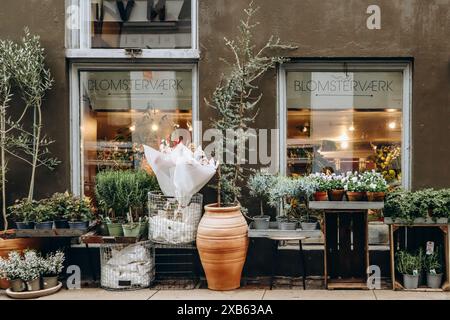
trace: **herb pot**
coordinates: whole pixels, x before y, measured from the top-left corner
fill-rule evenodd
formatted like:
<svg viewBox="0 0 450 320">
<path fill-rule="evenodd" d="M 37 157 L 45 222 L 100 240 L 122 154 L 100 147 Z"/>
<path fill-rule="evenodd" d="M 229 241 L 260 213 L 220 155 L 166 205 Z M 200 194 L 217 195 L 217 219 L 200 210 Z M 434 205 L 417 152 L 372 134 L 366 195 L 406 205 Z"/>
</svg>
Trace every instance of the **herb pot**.
<svg viewBox="0 0 450 320">
<path fill-rule="evenodd" d="M 253 217 L 254 223 L 254 228 L 259 230 L 263 229 L 267 229 L 269 228 L 270 220 L 270 216 L 264 215 L 262 216 L 257 216 Z"/>
<path fill-rule="evenodd" d="M 403 274 L 403 285 L 405 288 L 406 289 L 416 289 L 418 288 L 419 280 L 419 275 L 413 275 Z"/>
<path fill-rule="evenodd" d="M 433 274 L 427 273 L 427 285 L 429 288 L 433 288 L 436 289 L 441 287 L 442 282 L 443 274 Z"/>
<path fill-rule="evenodd" d="M 69 222 L 70 229 L 85 230 L 87 230 L 89 225 L 89 222 L 87 221 L 69 221 L 68 224 Z"/>
<path fill-rule="evenodd" d="M 123 224 L 122 227 L 123 231 L 123 235 L 126 237 L 135 237 L 135 238 L 139 237 L 141 227 L 140 223 L 131 223 L 129 224 Z"/>
<path fill-rule="evenodd" d="M 432 217 L 429 217 L 425 218 L 425 223 L 428 224 L 434 224 L 435 222 L 435 221 Z"/>
<path fill-rule="evenodd" d="M 342 201 L 345 193 L 346 192 L 342 189 L 334 189 L 332 190 L 328 190 L 328 193 L 327 191 L 329 201 Z"/>
<path fill-rule="evenodd" d="M 448 224 L 448 218 L 437 218 L 436 222 L 439 224 Z"/>
<path fill-rule="evenodd" d="M 9 280 L 10 288 L 13 292 L 21 292 L 26 290 L 25 283 L 20 279 Z"/>
<path fill-rule="evenodd" d="M 415 218 L 414 221 L 415 224 L 421 224 L 425 223 L 425 218 L 421 217 L 417 218 Z"/>
<path fill-rule="evenodd" d="M 64 219 L 57 219 L 59 220 L 54 220 L 54 223 L 55 229 L 68 229 L 69 227 L 69 225 L 68 220 Z"/>
<path fill-rule="evenodd" d="M 326 201 L 328 200 L 328 196 L 326 191 L 316 191 L 313 196 L 315 201 Z"/>
<path fill-rule="evenodd" d="M 24 282 L 26 283 L 27 291 L 39 291 L 41 289 L 40 286 L 40 278 L 36 278 L 36 279 L 29 281 Z"/>
<path fill-rule="evenodd" d="M 108 232 L 110 236 L 112 236 L 119 237 L 124 235 L 123 232 L 122 224 L 120 223 L 107 223 Z"/>
<path fill-rule="evenodd" d="M 363 201 L 364 199 L 365 192 L 359 192 L 347 191 L 346 194 L 349 202 L 350 201 Z"/>
<path fill-rule="evenodd" d="M 297 224 L 297 222 L 287 221 L 280 221 L 279 224 L 279 229 L 282 230 L 296 230 Z"/>
<path fill-rule="evenodd" d="M 385 197 L 385 192 L 366 192 L 367 200 L 372 202 L 379 201 L 379 202 L 384 201 Z"/>
<path fill-rule="evenodd" d="M 248 226 L 239 206 L 223 207 L 218 207 L 217 204 L 205 205 L 205 213 L 199 223 L 196 242 L 200 258 L 206 277 L 209 289 L 222 291 L 227 290 L 233 290 L 239 288 L 242 272 L 247 254 L 249 241 L 248 236 Z"/>
<path fill-rule="evenodd" d="M 304 230 L 308 231 L 315 230 L 316 230 L 317 226 L 317 222 L 302 222 L 300 223 L 301 225 L 301 229 Z"/>
<path fill-rule="evenodd" d="M 393 222 L 393 221 L 392 217 L 384 217 L 383 219 L 385 224 L 392 224 Z"/>
<path fill-rule="evenodd" d="M 44 276 L 43 279 L 43 289 L 49 289 L 57 286 L 58 284 L 58 276 Z"/>
<path fill-rule="evenodd" d="M 53 226 L 53 221 L 48 221 L 44 222 L 40 222 L 35 224 L 35 229 L 42 230 L 51 230 Z"/>
<path fill-rule="evenodd" d="M 16 228 L 19 230 L 25 230 L 34 229 L 34 222 L 16 222 Z"/>
</svg>

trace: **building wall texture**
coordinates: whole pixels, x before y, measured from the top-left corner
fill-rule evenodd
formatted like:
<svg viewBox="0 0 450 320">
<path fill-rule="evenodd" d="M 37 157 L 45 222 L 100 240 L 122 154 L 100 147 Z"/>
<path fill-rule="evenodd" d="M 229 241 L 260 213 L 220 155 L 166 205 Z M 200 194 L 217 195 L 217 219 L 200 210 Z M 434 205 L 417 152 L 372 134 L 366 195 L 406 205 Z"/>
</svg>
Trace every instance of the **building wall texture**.
<svg viewBox="0 0 450 320">
<path fill-rule="evenodd" d="M 450 187 L 450 141 L 450 108 L 449 104 L 450 72 L 449 56 L 450 48 L 449 32 L 450 28 L 450 0 L 379 0 L 375 1 L 359 0 L 277 0 L 255 0 L 254 4 L 261 7 L 257 17 L 260 23 L 255 36 L 257 43 L 262 44 L 270 34 L 281 37 L 283 41 L 297 45 L 298 49 L 287 53 L 291 58 L 407 58 L 413 60 L 412 122 L 412 187 L 417 188 L 428 186 L 441 187 Z M 47 62 L 55 79 L 55 85 L 46 98 L 44 109 L 46 133 L 57 141 L 50 149 L 62 162 L 55 171 L 49 172 L 43 169 L 38 173 L 37 196 L 43 196 L 70 188 L 70 158 L 68 64 L 64 54 L 64 0 L 15 0 L 0 8 L 0 38 L 20 39 L 24 25 L 29 27 L 32 33 L 40 35 L 47 54 Z M 249 1 L 199 0 L 199 48 L 202 56 L 199 62 L 200 114 L 205 123 L 203 127 L 207 129 L 209 120 L 215 113 L 204 105 L 203 97 L 210 97 L 222 73 L 226 72 L 226 66 L 219 61 L 219 57 L 227 57 L 223 37 L 231 38 L 237 34 L 237 26 Z M 264 94 L 256 126 L 269 129 L 277 127 L 276 71 L 272 70 L 261 81 L 261 90 Z M 15 162 L 8 177 L 10 200 L 26 195 L 29 168 Z M 381 7 L 381 30 L 367 30 L 366 25 L 366 9 L 372 3 Z"/>
</svg>

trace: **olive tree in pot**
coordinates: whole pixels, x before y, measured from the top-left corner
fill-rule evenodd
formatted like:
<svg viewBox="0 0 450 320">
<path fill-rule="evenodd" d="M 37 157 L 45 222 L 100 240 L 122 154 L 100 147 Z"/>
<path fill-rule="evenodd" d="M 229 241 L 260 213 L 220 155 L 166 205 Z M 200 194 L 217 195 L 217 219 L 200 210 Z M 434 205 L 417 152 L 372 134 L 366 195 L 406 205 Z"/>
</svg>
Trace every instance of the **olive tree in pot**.
<svg viewBox="0 0 450 320">
<path fill-rule="evenodd" d="M 228 64 L 229 73 L 221 79 L 213 94 L 211 101 L 204 102 L 218 113 L 213 121 L 212 126 L 218 133 L 214 152 L 220 165 L 218 170 L 217 193 L 217 203 L 205 206 L 205 212 L 198 227 L 197 240 L 197 246 L 202 264 L 204 268 L 209 288 L 216 290 L 231 290 L 239 287 L 241 275 L 248 247 L 247 224 L 242 214 L 240 203 L 241 195 L 241 188 L 244 184 L 247 175 L 246 170 L 245 148 L 248 138 L 255 135 L 255 130 L 250 130 L 258 114 L 257 106 L 263 94 L 256 94 L 258 87 L 257 82 L 268 70 L 287 60 L 275 54 L 275 50 L 291 49 L 295 47 L 282 44 L 278 38 L 270 37 L 267 42 L 260 47 L 255 43 L 253 36 L 253 29 L 259 25 L 252 20 L 258 10 L 252 3 L 244 10 L 245 14 L 239 25 L 239 34 L 235 40 L 229 40 L 225 38 L 225 45 L 230 51 L 233 62 L 224 61 Z M 227 162 L 221 161 L 227 154 Z"/>
<path fill-rule="evenodd" d="M 270 195 L 270 191 L 274 186 L 276 182 L 276 178 L 272 175 L 267 173 L 261 172 L 257 172 L 256 174 L 252 175 L 249 179 L 247 186 L 250 192 L 250 195 L 259 201 L 260 209 L 260 216 L 253 216 L 254 226 L 255 229 L 268 229 L 270 222 L 270 216 L 264 214 L 264 203 L 269 201 Z"/>
<path fill-rule="evenodd" d="M 56 251 L 56 252 L 48 254 L 45 258 L 41 258 L 41 263 L 42 285 L 43 289 L 48 289 L 54 287 L 58 285 L 58 278 L 63 270 L 64 266 L 65 256 L 62 251 Z"/>
<path fill-rule="evenodd" d="M 437 249 L 440 247 L 436 247 L 436 249 L 433 253 L 426 255 L 425 260 L 425 267 L 427 283 L 427 286 L 431 288 L 440 288 L 442 283 L 443 276 L 441 258 L 440 251 Z"/>
<path fill-rule="evenodd" d="M 403 275 L 403 286 L 407 289 L 416 289 L 419 284 L 419 276 L 421 271 L 422 265 L 422 257 L 410 253 L 406 251 L 398 251 L 396 254 L 396 260 L 397 268 L 398 272 Z"/>
</svg>

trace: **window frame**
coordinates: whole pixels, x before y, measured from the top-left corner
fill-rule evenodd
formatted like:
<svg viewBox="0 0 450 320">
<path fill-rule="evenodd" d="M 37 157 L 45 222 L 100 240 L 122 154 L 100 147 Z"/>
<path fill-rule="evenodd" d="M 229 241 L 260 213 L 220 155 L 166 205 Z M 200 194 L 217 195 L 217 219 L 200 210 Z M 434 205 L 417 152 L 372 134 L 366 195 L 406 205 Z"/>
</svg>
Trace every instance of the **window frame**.
<svg viewBox="0 0 450 320">
<path fill-rule="evenodd" d="M 402 187 L 406 189 L 411 189 L 411 172 L 412 168 L 411 161 L 411 141 L 412 125 L 411 121 L 412 107 L 412 80 L 411 61 L 387 60 L 368 60 L 364 61 L 352 60 L 327 61 L 319 60 L 311 60 L 309 61 L 288 62 L 278 67 L 277 74 L 277 121 L 279 132 L 279 171 L 281 175 L 286 175 L 287 157 L 286 151 L 287 145 L 287 95 L 286 76 L 288 71 L 307 71 L 312 72 L 319 69 L 322 71 L 330 71 L 339 68 L 353 70 L 376 71 L 398 71 L 403 73 L 403 94 L 402 117 L 402 159 L 401 163 L 402 169 Z"/>
<path fill-rule="evenodd" d="M 71 90 L 70 97 L 70 167 L 71 189 L 73 194 L 78 195 L 84 194 L 83 182 L 84 180 L 83 146 L 83 135 L 81 125 L 80 127 L 82 112 L 81 108 L 80 91 L 81 86 L 80 79 L 80 73 L 84 71 L 119 71 L 124 70 L 137 71 L 145 69 L 152 70 L 152 69 L 165 71 L 192 70 L 192 121 L 193 127 L 192 140 L 194 144 L 199 145 L 201 134 L 201 128 L 199 120 L 199 103 L 198 98 L 199 94 L 198 81 L 198 67 L 196 63 L 176 63 L 172 62 L 164 63 L 157 63 L 150 61 L 140 63 L 119 62 L 117 63 L 82 62 L 70 64 L 69 71 L 69 81 Z"/>
<path fill-rule="evenodd" d="M 66 0 L 66 15 L 70 14 L 67 6 L 78 6 L 78 17 L 77 21 L 79 28 L 70 30 L 66 27 L 66 44 L 75 42 L 79 41 L 79 48 L 65 48 L 65 54 L 67 58 L 130 58 L 130 56 L 125 48 L 101 49 L 103 48 L 90 48 L 90 4 L 90 0 Z M 191 49 L 150 49 L 138 48 L 143 51 L 137 58 L 175 59 L 199 59 L 198 26 L 198 0 L 191 0 Z"/>
</svg>

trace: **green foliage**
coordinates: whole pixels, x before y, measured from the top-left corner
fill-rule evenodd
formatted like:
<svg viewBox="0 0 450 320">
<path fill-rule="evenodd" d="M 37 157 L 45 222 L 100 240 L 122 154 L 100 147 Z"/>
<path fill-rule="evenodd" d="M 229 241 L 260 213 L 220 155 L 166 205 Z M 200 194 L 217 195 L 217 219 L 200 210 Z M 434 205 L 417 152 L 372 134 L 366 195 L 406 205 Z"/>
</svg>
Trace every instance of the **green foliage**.
<svg viewBox="0 0 450 320">
<path fill-rule="evenodd" d="M 44 199 L 39 201 L 35 209 L 35 215 L 34 219 L 36 223 L 39 223 L 53 221 L 56 215 L 55 214 L 52 203 L 51 203 L 50 199 Z"/>
<path fill-rule="evenodd" d="M 424 262 L 425 272 L 430 273 L 434 270 L 435 273 L 438 274 L 442 273 L 442 259 L 439 248 L 437 246 L 434 252 L 430 254 L 425 256 Z"/>
<path fill-rule="evenodd" d="M 386 192 L 388 189 L 388 185 L 382 174 L 373 170 L 371 171 L 367 171 L 361 174 L 361 181 L 362 181 L 364 185 L 366 190 L 364 191 L 373 192 Z"/>
<path fill-rule="evenodd" d="M 422 268 L 422 258 L 419 254 L 415 255 L 410 253 L 406 251 L 398 251 L 396 254 L 396 264 L 398 272 L 402 274 L 413 275 L 415 271 L 419 274 Z"/>
<path fill-rule="evenodd" d="M 352 192 L 365 192 L 366 188 L 365 181 L 363 181 L 362 176 L 357 172 L 351 173 L 353 172 L 348 172 L 343 178 L 344 190 Z"/>
<path fill-rule="evenodd" d="M 155 176 L 151 176 L 143 170 L 127 170 L 123 171 L 107 170 L 98 173 L 96 177 L 96 196 L 100 207 L 105 212 L 110 214 L 112 218 L 125 217 L 130 210 L 137 209 L 144 209 L 147 202 L 148 192 L 160 190 Z"/>
<path fill-rule="evenodd" d="M 254 28 L 259 24 L 252 19 L 260 8 L 254 8 L 251 2 L 249 6 L 245 11 L 246 17 L 239 23 L 239 36 L 234 40 L 225 39 L 225 45 L 231 52 L 235 60 L 231 63 L 223 59 L 221 59 L 231 67 L 229 73 L 224 77 L 214 91 L 211 103 L 205 99 L 206 104 L 217 111 L 218 115 L 211 126 L 223 135 L 223 142 L 216 144 L 216 156 L 228 154 L 233 155 L 234 161 L 226 162 L 220 161 L 220 166 L 218 172 L 218 205 L 236 205 L 241 197 L 241 187 L 247 175 L 243 165 L 246 161 L 239 152 L 235 152 L 239 146 L 244 146 L 248 138 L 254 135 L 249 129 L 258 114 L 257 106 L 263 95 L 254 93 L 258 90 L 257 81 L 270 69 L 274 68 L 278 63 L 282 63 L 287 60 L 275 54 L 275 50 L 293 49 L 293 46 L 283 44 L 272 36 L 268 40 L 262 47 L 258 48 L 254 42 L 253 36 Z"/>
<path fill-rule="evenodd" d="M 269 201 L 270 195 L 270 190 L 272 189 L 276 182 L 275 176 L 265 173 L 261 172 L 257 172 L 249 178 L 247 185 L 251 196 L 259 200 L 260 202 L 260 212 L 261 216 L 264 215 L 263 208 L 263 201 Z"/>
<path fill-rule="evenodd" d="M 37 214 L 37 209 L 39 202 L 34 200 L 28 200 L 28 198 L 25 198 L 21 200 L 16 200 L 14 204 L 8 208 L 8 216 L 12 218 L 16 222 L 22 222 L 26 223 L 30 222 L 34 222 Z"/>
<path fill-rule="evenodd" d="M 58 276 L 63 270 L 64 265 L 65 257 L 64 253 L 61 251 L 57 251 L 55 252 L 49 253 L 45 258 L 41 258 L 41 260 L 40 273 L 44 276 Z"/>
<path fill-rule="evenodd" d="M 314 173 L 312 174 L 311 174 L 306 178 L 313 187 L 315 191 L 319 192 L 323 192 L 328 190 L 329 188 L 329 183 L 327 178 L 325 174 L 321 173 Z"/>
</svg>

